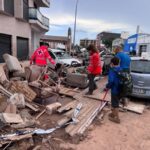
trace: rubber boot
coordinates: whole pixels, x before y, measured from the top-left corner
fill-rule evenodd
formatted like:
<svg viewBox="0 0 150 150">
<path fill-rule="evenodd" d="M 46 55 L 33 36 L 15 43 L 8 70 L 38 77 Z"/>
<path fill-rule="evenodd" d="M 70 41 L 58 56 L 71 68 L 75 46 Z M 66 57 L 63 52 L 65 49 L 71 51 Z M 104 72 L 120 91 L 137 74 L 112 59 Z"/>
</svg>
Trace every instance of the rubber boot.
<svg viewBox="0 0 150 150">
<path fill-rule="evenodd" d="M 109 116 L 109 120 L 112 121 L 116 123 L 120 123 L 119 114 L 119 108 L 114 108 L 112 112 L 112 116 Z"/>
<path fill-rule="evenodd" d="M 111 113 L 108 114 L 109 117 L 114 117 L 115 113 L 114 115 L 114 108 L 111 108 Z"/>
</svg>

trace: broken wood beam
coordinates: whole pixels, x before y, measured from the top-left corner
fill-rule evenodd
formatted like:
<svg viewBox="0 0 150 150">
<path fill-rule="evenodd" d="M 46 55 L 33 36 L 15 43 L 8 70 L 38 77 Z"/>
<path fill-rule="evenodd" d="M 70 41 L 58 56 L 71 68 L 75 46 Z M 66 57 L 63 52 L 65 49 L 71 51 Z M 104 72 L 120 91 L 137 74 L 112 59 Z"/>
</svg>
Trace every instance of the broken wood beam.
<svg viewBox="0 0 150 150">
<path fill-rule="evenodd" d="M 35 119 L 37 120 L 38 119 L 46 112 L 46 109 L 45 109 L 40 113 L 39 113 Z"/>
<path fill-rule="evenodd" d="M 56 102 L 51 104 L 50 104 L 46 106 L 46 110 L 48 111 L 45 111 L 49 114 L 51 114 L 56 111 L 57 111 L 58 108 L 61 107 L 61 103 Z"/>
<path fill-rule="evenodd" d="M 31 104 L 27 102 L 25 102 L 26 107 L 30 108 L 31 109 L 36 112 L 40 111 L 38 110 L 40 109 L 36 108 Z"/>
</svg>

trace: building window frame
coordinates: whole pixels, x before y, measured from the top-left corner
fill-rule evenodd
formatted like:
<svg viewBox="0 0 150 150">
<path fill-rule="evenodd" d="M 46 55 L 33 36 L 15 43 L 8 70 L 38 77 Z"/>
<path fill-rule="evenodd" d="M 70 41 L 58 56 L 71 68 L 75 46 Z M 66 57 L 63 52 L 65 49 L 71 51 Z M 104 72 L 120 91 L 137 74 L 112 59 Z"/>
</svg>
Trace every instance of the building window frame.
<svg viewBox="0 0 150 150">
<path fill-rule="evenodd" d="M 14 16 L 15 12 L 13 11 L 15 11 L 14 4 L 14 0 L 4 0 L 4 13 L 10 16 Z"/>
</svg>

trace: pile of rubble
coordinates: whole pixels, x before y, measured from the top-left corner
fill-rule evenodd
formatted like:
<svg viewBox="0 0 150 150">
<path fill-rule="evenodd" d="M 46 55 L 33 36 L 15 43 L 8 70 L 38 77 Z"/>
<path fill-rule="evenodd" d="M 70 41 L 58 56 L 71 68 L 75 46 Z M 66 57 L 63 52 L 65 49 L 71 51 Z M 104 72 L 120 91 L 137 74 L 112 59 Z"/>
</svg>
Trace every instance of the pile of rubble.
<svg viewBox="0 0 150 150">
<path fill-rule="evenodd" d="M 74 70 L 70 72 L 69 69 L 66 76 L 61 76 L 55 71 L 47 67 L 43 68 L 33 65 L 32 66 L 26 65 L 24 68 L 17 59 L 11 55 L 5 54 L 4 57 L 5 63 L 3 67 L 4 72 L 0 76 L 0 130 L 1 134 L 0 139 L 0 147 L 7 147 L 3 149 L 5 149 L 17 141 L 21 141 L 27 139 L 33 142 L 30 146 L 37 146 L 33 140 L 33 136 L 36 135 L 40 136 L 43 135 L 51 134 L 61 128 L 65 129 L 64 135 L 65 134 L 69 135 L 73 139 L 77 139 L 81 137 L 97 115 L 110 101 L 110 95 L 99 91 L 98 89 L 103 89 L 106 83 L 107 78 L 102 78 L 98 88 L 92 96 L 84 96 L 87 89 L 83 90 L 79 90 L 88 86 L 87 78 L 86 74 L 79 74 Z M 69 101 L 63 103 L 63 97 L 67 96 L 70 97 Z M 53 120 L 53 115 L 57 115 L 57 117 Z M 46 137 L 47 141 L 50 137 Z M 68 86 L 66 88 L 64 84 Z M 72 86 L 75 88 L 70 88 Z"/>
<path fill-rule="evenodd" d="M 61 77 L 53 70 L 47 67 L 43 68 L 33 65 L 24 67 L 20 63 L 17 58 L 7 54 L 3 56 L 5 63 L 2 69 L 4 73 L 0 75 L 0 128 L 1 132 L 0 141 L 0 147 L 8 146 L 10 144 L 16 141 L 24 139 L 30 139 L 34 134 L 40 135 L 47 134 L 51 133 L 60 128 L 66 127 L 66 131 L 69 135 L 73 136 L 77 133 L 71 134 L 74 125 L 76 126 L 80 120 L 80 118 L 85 121 L 86 127 L 86 121 L 84 118 L 85 114 L 90 114 L 91 109 L 87 108 L 91 105 L 89 101 L 83 102 L 79 99 L 75 99 L 65 105 L 62 106 L 62 103 L 58 102 L 58 99 L 63 95 L 67 95 L 72 97 L 81 93 L 78 88 L 85 88 L 87 85 L 87 76 L 70 72 L 66 76 L 65 78 Z M 49 115 L 49 116 L 56 112 L 62 117 L 54 123 L 56 124 L 52 128 L 44 129 L 40 128 L 38 119 L 44 114 Z M 64 83 L 65 85 L 77 87 L 76 89 L 65 88 L 61 83 Z M 84 114 L 82 117 L 78 118 L 80 111 Z M 49 97 L 56 101 L 52 102 L 52 101 L 48 102 Z M 92 108 L 93 111 L 97 105 L 95 102 Z"/>
</svg>

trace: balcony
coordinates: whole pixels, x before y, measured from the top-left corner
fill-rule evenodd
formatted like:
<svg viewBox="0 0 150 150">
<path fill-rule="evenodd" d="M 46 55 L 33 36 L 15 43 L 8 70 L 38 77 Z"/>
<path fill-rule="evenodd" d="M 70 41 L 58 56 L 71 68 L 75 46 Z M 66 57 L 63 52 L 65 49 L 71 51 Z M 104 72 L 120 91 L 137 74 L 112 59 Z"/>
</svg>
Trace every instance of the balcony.
<svg viewBox="0 0 150 150">
<path fill-rule="evenodd" d="M 36 2 L 37 7 L 50 7 L 50 0 L 34 0 L 35 4 Z"/>
<path fill-rule="evenodd" d="M 42 30 L 45 30 L 46 33 L 49 29 L 49 19 L 41 14 L 41 13 L 38 9 L 34 8 L 29 8 L 29 23 L 31 23 L 34 28 Z"/>
</svg>

